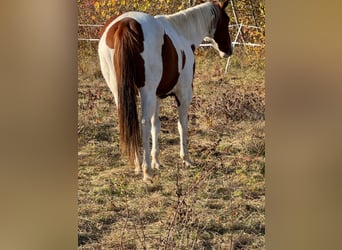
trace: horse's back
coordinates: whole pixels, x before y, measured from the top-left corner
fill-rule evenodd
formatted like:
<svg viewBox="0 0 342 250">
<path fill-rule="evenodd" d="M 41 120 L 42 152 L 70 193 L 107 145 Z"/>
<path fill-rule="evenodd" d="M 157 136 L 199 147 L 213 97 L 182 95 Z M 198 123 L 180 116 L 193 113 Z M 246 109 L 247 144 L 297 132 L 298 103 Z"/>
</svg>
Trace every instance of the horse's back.
<svg viewBox="0 0 342 250">
<path fill-rule="evenodd" d="M 190 44 L 174 28 L 169 21 L 167 16 L 160 15 L 155 17 L 142 12 L 128 12 L 119 16 L 108 24 L 104 31 L 100 41 L 99 53 L 107 60 L 110 66 L 101 71 L 111 71 L 112 77 L 107 77 L 115 80 L 115 65 L 113 65 L 113 58 L 117 56 L 114 47 L 114 42 L 119 43 L 125 42 L 118 34 L 118 27 L 122 22 L 122 26 L 126 28 L 127 32 L 132 31 L 138 39 L 142 49 L 138 51 L 143 61 L 138 67 L 138 72 L 144 72 L 144 82 L 140 83 L 138 87 L 142 87 L 148 84 L 149 88 L 156 89 L 157 95 L 162 96 L 168 95 L 180 80 L 183 84 L 191 86 L 193 75 L 193 64 L 194 60 L 193 51 Z M 116 83 L 110 83 L 111 89 L 115 87 Z"/>
</svg>

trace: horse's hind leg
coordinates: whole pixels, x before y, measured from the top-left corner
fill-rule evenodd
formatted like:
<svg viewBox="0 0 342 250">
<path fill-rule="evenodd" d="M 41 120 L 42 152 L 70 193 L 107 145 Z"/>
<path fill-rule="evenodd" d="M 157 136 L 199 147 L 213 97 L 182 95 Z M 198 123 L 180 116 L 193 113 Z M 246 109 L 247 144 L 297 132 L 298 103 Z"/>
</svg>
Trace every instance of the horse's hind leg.
<svg viewBox="0 0 342 250">
<path fill-rule="evenodd" d="M 151 156 L 150 144 L 151 126 L 151 122 L 153 114 L 154 114 L 157 101 L 157 97 L 155 96 L 155 92 L 149 92 L 149 90 L 142 87 L 141 92 L 142 119 L 141 123 L 142 127 L 142 131 L 143 155 L 143 160 L 142 164 L 143 174 L 143 180 L 148 183 L 152 183 L 152 179 Z"/>
<path fill-rule="evenodd" d="M 155 169 L 159 169 L 160 167 L 159 156 L 159 152 L 158 137 L 160 130 L 160 123 L 159 116 L 160 104 L 160 100 L 158 99 L 157 98 L 155 111 L 152 117 L 152 128 L 151 132 L 152 138 L 152 149 L 151 153 L 152 157 L 152 168 Z"/>
<path fill-rule="evenodd" d="M 135 164 L 135 173 L 138 174 L 140 173 L 141 169 L 141 158 L 139 152 L 136 152 L 135 155 L 134 166 Z"/>
<path fill-rule="evenodd" d="M 179 103 L 178 108 L 179 119 L 178 122 L 178 128 L 180 136 L 180 156 L 186 166 L 191 166 L 194 164 L 193 163 L 189 156 L 187 143 L 188 123 L 188 110 L 190 105 L 191 99 L 191 94 L 186 98 L 179 98 L 177 97 Z"/>
</svg>

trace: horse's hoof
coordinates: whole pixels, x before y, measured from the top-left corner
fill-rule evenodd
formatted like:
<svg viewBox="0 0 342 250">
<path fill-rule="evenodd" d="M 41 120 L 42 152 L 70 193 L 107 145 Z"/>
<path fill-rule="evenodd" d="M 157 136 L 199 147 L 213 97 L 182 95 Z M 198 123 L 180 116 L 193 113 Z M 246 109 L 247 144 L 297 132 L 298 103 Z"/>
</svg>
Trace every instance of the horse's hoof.
<svg viewBox="0 0 342 250">
<path fill-rule="evenodd" d="M 148 184 L 152 184 L 153 182 L 153 174 L 151 169 L 144 169 L 143 174 L 143 181 Z"/>
<path fill-rule="evenodd" d="M 134 172 L 136 176 L 137 175 L 140 175 L 141 171 L 141 169 L 139 168 L 135 168 Z"/>
<path fill-rule="evenodd" d="M 189 159 L 190 160 L 183 160 L 183 164 L 187 167 L 195 167 L 195 165 L 193 161 Z"/>
<path fill-rule="evenodd" d="M 160 170 L 161 165 L 159 165 L 161 164 L 157 162 L 153 162 L 152 165 L 152 169 L 159 170 Z"/>
<path fill-rule="evenodd" d="M 151 176 L 144 176 L 143 181 L 144 182 L 149 185 L 152 184 L 153 184 L 153 180 Z"/>
</svg>

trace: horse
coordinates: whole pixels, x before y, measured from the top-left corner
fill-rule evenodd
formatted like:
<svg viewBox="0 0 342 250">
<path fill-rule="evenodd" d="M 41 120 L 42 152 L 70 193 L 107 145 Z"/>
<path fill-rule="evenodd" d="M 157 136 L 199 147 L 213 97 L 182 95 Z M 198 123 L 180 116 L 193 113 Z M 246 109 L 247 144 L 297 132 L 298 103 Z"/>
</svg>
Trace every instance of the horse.
<svg viewBox="0 0 342 250">
<path fill-rule="evenodd" d="M 195 69 L 195 49 L 200 45 L 204 38 L 211 41 L 212 45 L 219 53 L 220 57 L 230 57 L 233 49 L 228 29 L 230 19 L 225 11 L 229 1 L 220 2 L 212 0 L 178 12 L 170 15 L 158 15 L 154 16 L 141 12 L 131 11 L 108 20 L 102 28 L 98 49 L 101 71 L 104 78 L 114 97 L 117 109 L 120 133 L 120 146 L 122 155 L 127 155 L 131 165 L 135 165 L 135 170 L 138 174 L 143 169 L 143 181 L 153 183 L 153 176 L 152 169 L 160 169 L 158 137 L 160 130 L 159 110 L 161 99 L 171 96 L 176 98 L 178 113 L 178 128 L 180 136 L 180 156 L 184 164 L 190 167 L 193 163 L 189 156 L 187 142 L 188 120 L 188 112 L 193 92 L 193 81 Z M 138 118 L 137 103 L 137 95 L 140 95 L 141 105 L 141 119 Z M 143 158 L 140 157 L 139 150 L 142 138 Z M 152 136 L 152 150 L 150 146 L 150 140 Z"/>
</svg>

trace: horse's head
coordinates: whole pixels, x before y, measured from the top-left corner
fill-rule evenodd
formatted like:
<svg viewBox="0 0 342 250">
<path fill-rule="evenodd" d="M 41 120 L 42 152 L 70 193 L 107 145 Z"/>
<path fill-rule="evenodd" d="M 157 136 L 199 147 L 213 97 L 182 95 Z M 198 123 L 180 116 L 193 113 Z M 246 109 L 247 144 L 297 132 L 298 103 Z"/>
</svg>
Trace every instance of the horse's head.
<svg viewBox="0 0 342 250">
<path fill-rule="evenodd" d="M 223 3 L 213 2 L 215 8 L 215 12 L 214 14 L 215 16 L 214 21 L 213 34 L 211 34 L 211 41 L 213 45 L 213 46 L 219 53 L 221 57 L 228 57 L 232 54 L 233 50 L 228 28 L 230 20 L 228 16 L 225 11 L 225 7 L 226 8 L 228 4 L 228 0 L 225 0 Z"/>
</svg>

